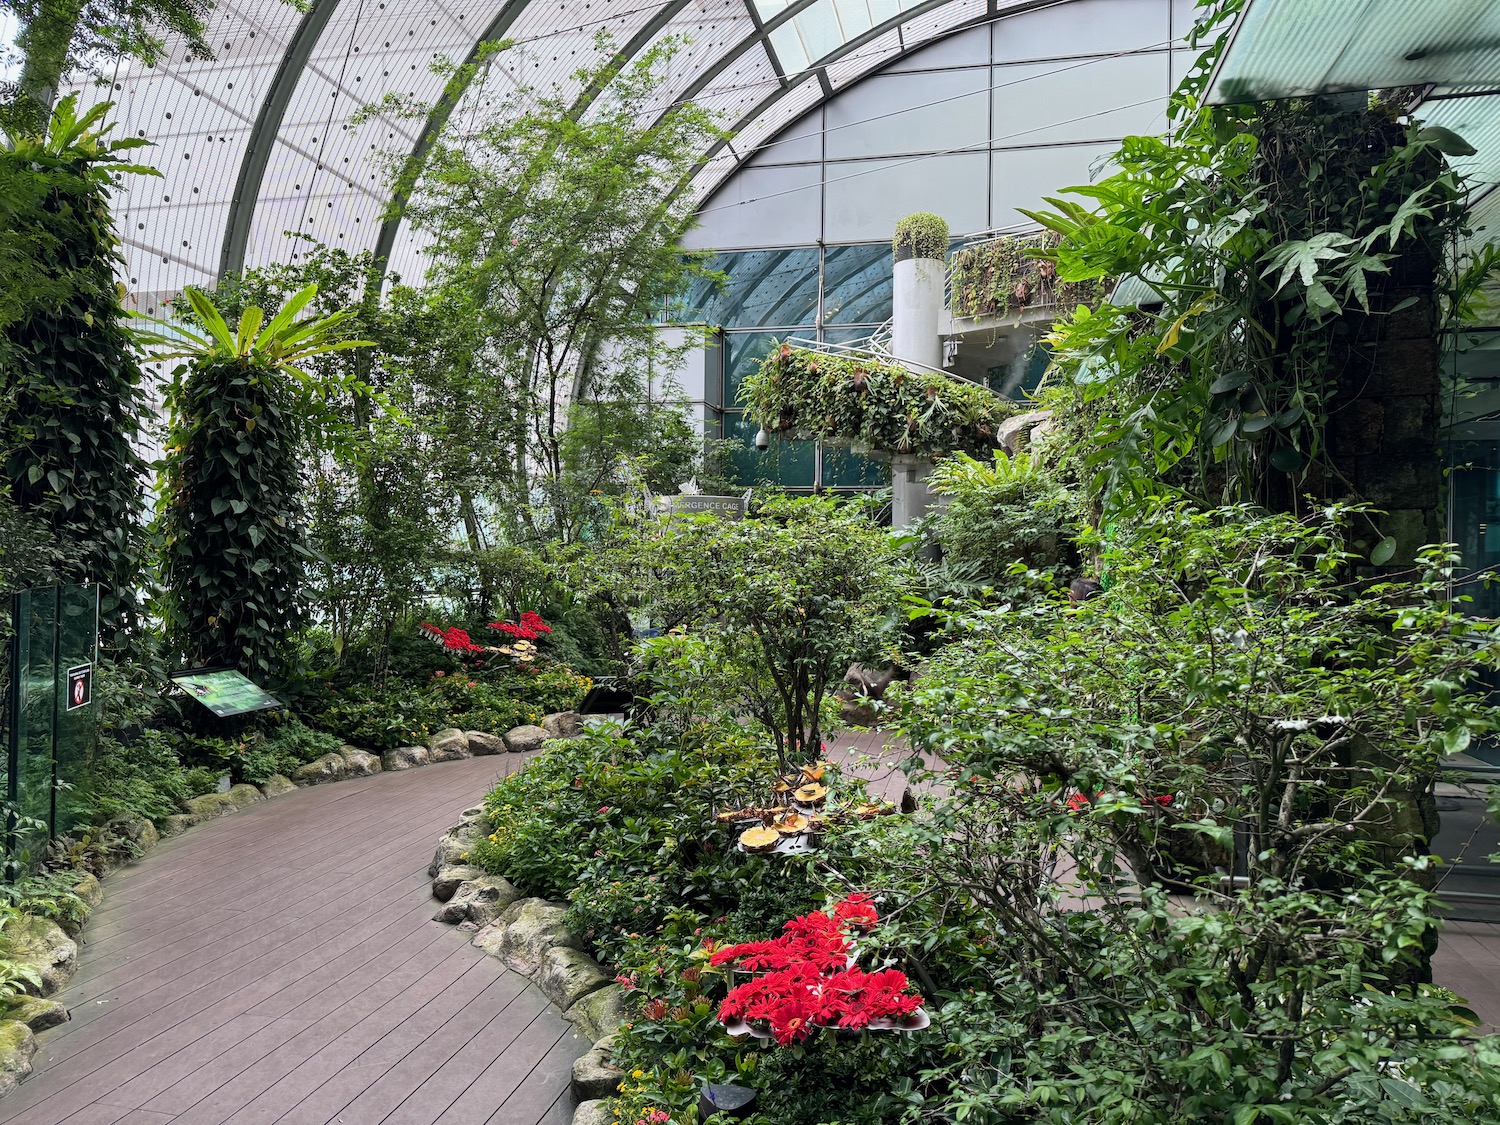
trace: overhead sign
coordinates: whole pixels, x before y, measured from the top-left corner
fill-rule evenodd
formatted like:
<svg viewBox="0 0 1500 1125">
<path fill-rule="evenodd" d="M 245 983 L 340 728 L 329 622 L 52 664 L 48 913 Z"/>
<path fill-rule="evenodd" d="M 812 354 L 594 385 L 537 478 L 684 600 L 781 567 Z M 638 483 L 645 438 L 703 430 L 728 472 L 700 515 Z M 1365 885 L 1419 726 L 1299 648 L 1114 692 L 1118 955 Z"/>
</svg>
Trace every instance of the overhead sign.
<svg viewBox="0 0 1500 1125">
<path fill-rule="evenodd" d="M 92 664 L 83 664 L 66 669 L 66 710 L 71 711 L 88 706 L 91 702 L 92 682 Z"/>
<path fill-rule="evenodd" d="M 280 709 L 283 704 L 236 670 L 203 668 L 171 673 L 168 678 L 178 687 L 219 717 L 225 718 L 263 710 Z"/>
</svg>

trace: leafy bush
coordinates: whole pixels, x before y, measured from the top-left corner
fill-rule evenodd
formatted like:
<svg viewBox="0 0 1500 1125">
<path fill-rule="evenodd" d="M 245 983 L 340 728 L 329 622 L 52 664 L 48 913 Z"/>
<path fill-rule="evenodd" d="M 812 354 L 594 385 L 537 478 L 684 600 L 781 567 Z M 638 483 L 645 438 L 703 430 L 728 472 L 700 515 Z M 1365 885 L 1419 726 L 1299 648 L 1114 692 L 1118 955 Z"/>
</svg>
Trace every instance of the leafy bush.
<svg viewBox="0 0 1500 1125">
<path fill-rule="evenodd" d="M 1435 925 L 1422 799 L 1439 760 L 1495 724 L 1495 712 L 1466 690 L 1477 664 L 1493 662 L 1495 626 L 1467 620 L 1447 602 L 1448 556 L 1432 550 L 1410 583 L 1354 582 L 1346 512 L 1333 508 L 1302 521 L 1239 507 L 1209 512 L 1176 506 L 1149 512 L 1103 556 L 1112 587 L 1074 610 L 1062 599 L 974 610 L 954 620 L 954 642 L 931 661 L 910 698 L 905 723 L 914 747 L 937 750 L 953 768 L 932 817 L 883 852 L 900 929 L 940 983 L 949 1054 L 924 1070 L 908 1095 L 910 1115 L 982 1121 L 1463 1121 L 1500 1113 L 1499 1040 L 1474 1037 L 1472 1019 L 1443 993 L 1416 982 Z M 1198 898 L 1188 910 L 1162 890 L 1190 883 Z M 1237 841 L 1243 885 L 1227 884 Z M 1063 884 L 1050 875 L 1065 855 L 1074 874 Z M 1060 911 L 1063 898 L 1099 905 Z"/>
<path fill-rule="evenodd" d="M 1015 405 L 979 385 L 939 374 L 910 372 L 906 368 L 865 359 L 830 356 L 781 343 L 743 383 L 740 396 L 750 417 L 771 433 L 856 442 L 887 453 L 929 458 L 957 451 L 985 454 L 994 447 L 998 425 L 1016 411 Z"/>
<path fill-rule="evenodd" d="M 1076 552 L 1072 544 L 1082 529 L 1083 515 L 1081 501 L 1056 481 L 1039 458 L 1025 452 L 1010 456 L 996 449 L 989 464 L 961 453 L 937 463 L 929 480 L 932 491 L 949 499 L 936 517 L 934 531 L 945 552 L 957 566 L 968 568 L 986 582 L 997 586 L 1015 563 L 1034 570 L 1051 569 L 1059 584 L 1066 584 Z"/>
</svg>

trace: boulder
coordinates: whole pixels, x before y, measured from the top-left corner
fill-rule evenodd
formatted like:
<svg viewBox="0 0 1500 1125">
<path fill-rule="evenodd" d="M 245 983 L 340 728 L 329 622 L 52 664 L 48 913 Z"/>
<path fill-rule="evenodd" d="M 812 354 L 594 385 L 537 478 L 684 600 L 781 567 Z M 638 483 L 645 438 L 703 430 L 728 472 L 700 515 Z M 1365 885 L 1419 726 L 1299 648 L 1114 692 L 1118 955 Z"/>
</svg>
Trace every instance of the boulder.
<svg viewBox="0 0 1500 1125">
<path fill-rule="evenodd" d="M 482 951 L 487 955 L 498 958 L 502 956 L 506 916 L 510 908 L 506 910 L 496 920 L 478 931 L 471 940 L 471 944 Z"/>
<path fill-rule="evenodd" d="M 551 736 L 544 728 L 533 725 L 522 725 L 513 728 L 505 733 L 504 740 L 509 750 L 518 753 L 538 750 Z"/>
<path fill-rule="evenodd" d="M 338 752 L 346 762 L 351 777 L 361 777 L 381 773 L 383 769 L 381 758 L 374 754 L 351 745 L 343 745 Z"/>
<path fill-rule="evenodd" d="M 533 978 L 540 991 L 560 1008 L 566 1010 L 584 997 L 609 985 L 613 980 L 592 957 L 576 949 L 558 945 L 546 951 Z"/>
<path fill-rule="evenodd" d="M 504 924 L 496 955 L 511 969 L 529 976 L 537 972 L 549 950 L 556 947 L 578 950 L 581 944 L 564 923 L 566 907 L 537 898 L 516 900 L 496 921 Z"/>
<path fill-rule="evenodd" d="M 462 731 L 455 728 L 448 728 L 435 733 L 429 741 L 429 762 L 440 762 L 466 759 L 472 756 L 467 735 Z"/>
<path fill-rule="evenodd" d="M 1051 412 L 1044 410 L 1019 414 L 1005 420 L 997 425 L 994 442 L 1008 454 L 1013 455 L 1029 449 L 1033 431 L 1051 418 Z"/>
<path fill-rule="evenodd" d="M 47 919 L 28 915 L 21 915 L 6 921 L 0 929 L 11 946 L 10 959 L 27 964 L 36 970 L 41 978 L 40 995 L 49 995 L 61 988 L 76 970 L 78 949 L 77 944 L 55 923 Z"/>
<path fill-rule="evenodd" d="M 571 1125 L 617 1125 L 621 1119 L 616 1116 L 608 1098 L 579 1103 L 574 1112 Z"/>
<path fill-rule="evenodd" d="M 197 821 L 193 816 L 185 814 L 173 814 L 164 818 L 159 830 L 161 837 L 168 838 L 181 835 Z"/>
<path fill-rule="evenodd" d="M 580 736 L 582 729 L 582 718 L 577 712 L 568 711 L 548 714 L 542 719 L 541 726 L 546 732 L 549 738 L 560 739 L 570 739 Z"/>
<path fill-rule="evenodd" d="M 54 1000 L 24 995 L 19 995 L 7 1003 L 2 1018 L 25 1024 L 34 1032 L 58 1025 L 71 1019 L 70 1013 L 66 1006 Z"/>
<path fill-rule="evenodd" d="M 201 823 L 237 812 L 240 806 L 226 793 L 211 793 L 184 801 L 182 806 L 193 824 Z"/>
<path fill-rule="evenodd" d="M 349 765 L 339 753 L 331 752 L 298 768 L 293 775 L 294 782 L 300 786 L 309 786 L 342 780 L 349 775 Z"/>
<path fill-rule="evenodd" d="M 482 875 L 460 884 L 450 898 L 434 916 L 434 920 L 451 924 L 474 923 L 476 927 L 487 926 L 520 896 L 513 886 L 501 876 Z"/>
<path fill-rule="evenodd" d="M 472 755 L 479 756 L 502 754 L 507 751 L 507 746 L 502 736 L 490 733 L 477 731 L 466 732 L 468 745 Z"/>
<path fill-rule="evenodd" d="M 9 1093 L 31 1072 L 31 1061 L 36 1049 L 35 1037 L 27 1025 L 18 1021 L 5 1020 L 0 1022 L 0 1098 Z"/>
<path fill-rule="evenodd" d="M 877 719 L 874 703 L 846 689 L 842 689 L 834 694 L 839 701 L 839 718 L 842 723 L 858 727 L 872 727 L 876 725 Z"/>
<path fill-rule="evenodd" d="M 386 751 L 380 756 L 384 771 L 399 771 L 426 765 L 430 759 L 428 748 L 424 746 L 405 746 Z"/>
<path fill-rule="evenodd" d="M 579 1033 L 587 1039 L 596 1040 L 613 1035 L 630 1016 L 627 993 L 620 985 L 612 983 L 605 987 L 589 993 L 565 1010 L 564 1018 L 572 1022 Z"/>
<path fill-rule="evenodd" d="M 155 826 L 149 819 L 122 816 L 111 819 L 108 823 L 113 830 L 133 843 L 141 855 L 156 847 L 160 837 Z"/>
<path fill-rule="evenodd" d="M 297 790 L 297 786 L 288 778 L 279 774 L 273 774 L 262 782 L 260 788 L 263 795 L 268 799 L 284 795 Z"/>
<path fill-rule="evenodd" d="M 616 1093 L 625 1073 L 612 1062 L 613 1036 L 595 1044 L 593 1048 L 575 1061 L 572 1070 L 571 1086 L 574 1099 L 580 1102 L 611 1097 Z"/>
<path fill-rule="evenodd" d="M 482 868 L 465 864 L 446 866 L 439 870 L 432 883 L 432 895 L 440 902 L 450 901 L 462 883 L 483 877 L 486 873 Z"/>
<path fill-rule="evenodd" d="M 479 834 L 476 828 L 469 826 L 461 826 L 451 830 L 441 838 L 428 872 L 429 878 L 436 878 L 440 870 L 463 862 L 467 854 L 478 841 Z"/>
<path fill-rule="evenodd" d="M 94 875 L 86 873 L 80 876 L 72 888 L 74 894 L 79 898 L 84 901 L 90 910 L 96 909 L 103 900 L 104 894 L 100 882 Z"/>
<path fill-rule="evenodd" d="M 232 787 L 225 796 L 238 808 L 242 809 L 266 799 L 259 788 L 252 784 L 242 783 Z"/>
</svg>

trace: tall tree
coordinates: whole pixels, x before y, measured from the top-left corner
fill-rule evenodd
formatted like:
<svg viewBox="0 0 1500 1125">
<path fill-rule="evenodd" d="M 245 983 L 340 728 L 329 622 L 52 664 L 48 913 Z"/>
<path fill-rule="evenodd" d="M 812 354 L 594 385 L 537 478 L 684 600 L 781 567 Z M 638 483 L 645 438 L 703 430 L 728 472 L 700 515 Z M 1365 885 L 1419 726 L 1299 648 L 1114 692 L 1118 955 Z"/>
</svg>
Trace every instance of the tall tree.
<svg viewBox="0 0 1500 1125">
<path fill-rule="evenodd" d="M 451 455 L 442 471 L 476 540 L 475 502 L 486 495 L 507 518 L 506 534 L 519 539 L 575 539 L 580 532 L 590 488 L 573 488 L 568 464 L 582 461 L 563 439 L 574 403 L 582 399 L 634 407 L 590 416 L 601 448 L 614 447 L 621 462 L 659 427 L 642 423 L 653 411 L 647 371 L 671 366 L 671 352 L 654 325 L 702 262 L 680 250 L 680 239 L 693 223 L 692 205 L 679 190 L 717 133 L 708 112 L 691 103 L 660 108 L 663 70 L 680 44 L 665 41 L 623 68 L 614 63 L 577 74 L 582 88 L 599 94 L 575 101 L 556 91 L 516 90 L 476 124 L 450 122 L 433 144 L 419 177 L 399 168 L 393 184 L 415 226 L 434 235 L 430 276 L 434 301 L 452 334 L 434 372 L 434 398 L 445 404 L 437 426 Z M 397 110 L 427 112 L 395 102 Z M 464 85 L 459 71 L 450 91 Z"/>
</svg>

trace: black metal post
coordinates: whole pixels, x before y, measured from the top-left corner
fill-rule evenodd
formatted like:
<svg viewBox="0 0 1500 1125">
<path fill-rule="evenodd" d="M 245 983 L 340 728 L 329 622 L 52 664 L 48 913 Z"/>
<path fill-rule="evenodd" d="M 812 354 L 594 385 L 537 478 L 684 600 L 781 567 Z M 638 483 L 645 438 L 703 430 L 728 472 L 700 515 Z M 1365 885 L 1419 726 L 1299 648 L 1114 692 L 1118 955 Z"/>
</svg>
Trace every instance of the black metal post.
<svg viewBox="0 0 1500 1125">
<path fill-rule="evenodd" d="M 49 796 L 48 840 L 55 839 L 57 804 L 58 760 L 60 714 L 59 707 L 63 693 L 59 688 L 59 678 L 62 667 L 60 646 L 61 636 L 62 585 L 53 587 L 54 607 L 54 642 L 52 652 L 52 715 L 50 743 L 51 747 L 51 782 Z"/>
</svg>

